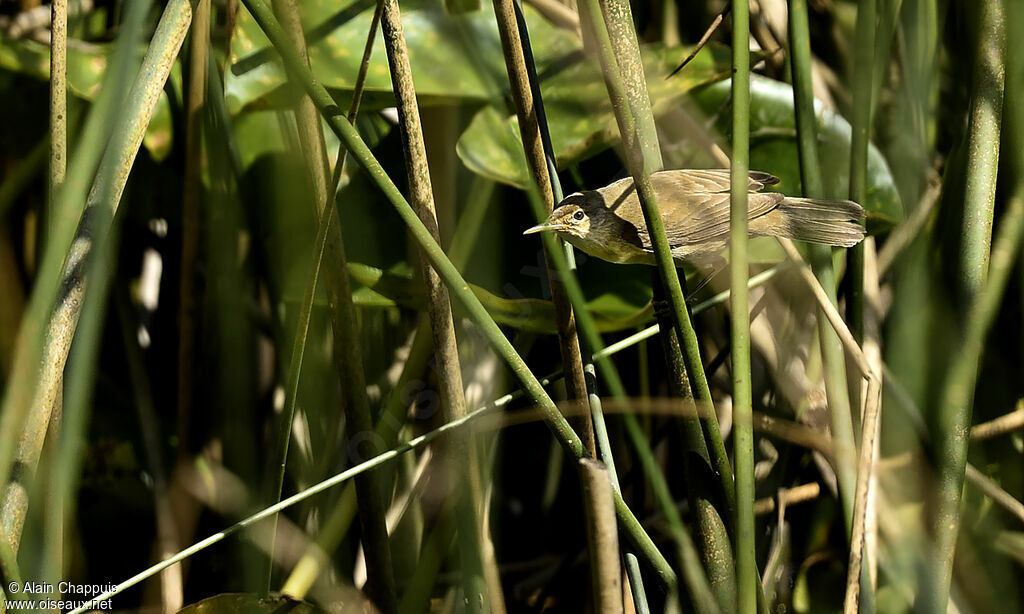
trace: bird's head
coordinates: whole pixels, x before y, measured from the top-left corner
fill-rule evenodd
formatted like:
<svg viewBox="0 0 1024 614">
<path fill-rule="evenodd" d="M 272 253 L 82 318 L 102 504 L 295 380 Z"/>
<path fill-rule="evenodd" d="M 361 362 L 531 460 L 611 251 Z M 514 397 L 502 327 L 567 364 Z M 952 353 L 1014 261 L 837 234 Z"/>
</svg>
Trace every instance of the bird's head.
<svg viewBox="0 0 1024 614">
<path fill-rule="evenodd" d="M 553 210 L 543 223 L 525 230 L 523 234 L 530 234 L 549 230 L 585 239 L 591 231 L 591 217 L 582 205 L 582 201 L 574 202 L 574 198 L 570 197 L 564 200 L 562 205 Z"/>
</svg>

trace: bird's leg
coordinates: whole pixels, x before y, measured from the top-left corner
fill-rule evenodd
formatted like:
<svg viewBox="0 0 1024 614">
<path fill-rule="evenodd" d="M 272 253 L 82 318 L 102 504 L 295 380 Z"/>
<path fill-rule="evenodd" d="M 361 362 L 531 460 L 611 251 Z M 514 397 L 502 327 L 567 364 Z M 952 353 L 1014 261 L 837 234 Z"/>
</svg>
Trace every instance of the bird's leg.
<svg viewBox="0 0 1024 614">
<path fill-rule="evenodd" d="M 719 273 L 726 268 L 727 261 L 723 258 L 716 256 L 704 259 L 698 263 L 702 270 L 710 269 L 709 273 L 701 279 L 695 288 L 691 290 L 686 287 L 685 280 L 685 273 L 680 269 L 680 280 L 683 284 L 683 290 L 687 305 L 691 308 L 697 301 L 697 294 Z M 663 298 L 656 296 L 652 298 L 652 308 L 656 317 L 669 317 L 671 313 L 671 304 L 667 297 Z"/>
<path fill-rule="evenodd" d="M 717 256 L 702 263 L 710 268 L 710 272 L 701 279 L 694 289 L 689 292 L 687 296 L 687 303 L 691 306 L 696 303 L 696 299 L 699 292 L 706 286 L 720 273 L 726 268 L 727 262 L 724 258 Z"/>
</svg>

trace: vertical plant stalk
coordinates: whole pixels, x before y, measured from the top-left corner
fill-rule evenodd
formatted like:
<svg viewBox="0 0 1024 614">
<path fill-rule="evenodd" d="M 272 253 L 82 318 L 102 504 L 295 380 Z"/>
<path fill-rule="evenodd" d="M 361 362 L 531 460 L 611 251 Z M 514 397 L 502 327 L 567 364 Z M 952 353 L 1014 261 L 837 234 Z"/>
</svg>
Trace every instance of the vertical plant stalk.
<svg viewBox="0 0 1024 614">
<path fill-rule="evenodd" d="M 997 309 L 1012 263 L 1005 260 L 1016 257 L 1019 239 L 1021 189 L 1019 183 L 1001 224 L 1000 235 L 989 259 L 999 155 L 1000 135 L 1005 74 L 1006 24 L 1002 2 L 978 3 L 979 25 L 971 94 L 972 105 L 968 128 L 968 161 L 961 233 L 960 272 L 958 292 L 961 305 L 969 306 L 966 312 L 964 340 L 947 373 L 939 408 L 935 435 L 938 478 L 937 499 L 932 520 L 935 548 L 929 578 L 922 596 L 933 611 L 946 611 L 960 521 L 960 508 L 967 457 L 973 398 L 984 336 Z"/>
<path fill-rule="evenodd" d="M 680 399 L 681 413 L 679 419 L 685 450 L 682 461 L 688 497 L 693 512 L 696 537 L 704 566 L 707 571 L 712 589 L 723 612 L 736 612 L 736 570 L 730 540 L 729 528 L 734 522 L 733 518 L 723 519 L 715 507 L 715 493 L 720 487 L 708 479 L 713 473 L 702 428 L 702 414 L 694 402 L 676 330 L 668 313 L 658 312 L 658 327 L 664 332 L 661 342 L 669 375 L 669 385 L 672 396 Z M 655 277 L 653 301 L 664 301 L 664 287 L 660 280 Z M 718 420 L 716 416 L 705 419 Z"/>
<path fill-rule="evenodd" d="M 851 200 L 863 204 L 867 196 L 867 161 L 872 119 L 876 18 L 876 0 L 858 0 L 855 41 L 853 76 L 853 100 L 851 124 L 851 147 L 848 195 Z M 847 309 L 851 329 L 859 343 L 863 337 L 864 319 L 864 245 L 862 241 L 848 250 L 848 274 L 850 281 L 850 302 Z M 852 406 L 859 410 L 859 386 L 853 386 L 851 394 L 853 398 Z"/>
<path fill-rule="evenodd" d="M 277 490 L 281 493 L 290 439 L 290 427 L 294 414 L 316 288 L 319 281 L 327 244 L 327 238 L 336 213 L 336 207 L 325 207 L 328 216 L 321 215 L 314 241 L 313 257 L 308 274 L 305 292 L 299 314 L 289 366 L 278 459 L 280 464 Z M 347 484 L 338 502 L 325 523 L 315 544 L 311 543 L 284 583 L 281 592 L 302 601 L 322 569 L 329 562 L 324 552 L 333 552 L 355 516 L 356 506 L 354 485 Z M 372 19 L 355 83 L 347 119 L 353 123 L 357 117 L 381 14 L 381 7 L 378 3 Z M 335 193 L 348 161 L 347 150 L 341 145 L 329 194 Z M 384 437 L 384 442 L 389 443 L 391 439 Z M 391 414 L 385 410 L 385 418 Z"/>
<path fill-rule="evenodd" d="M 880 450 L 878 437 L 881 415 L 882 385 L 882 362 L 879 342 L 880 334 L 880 325 L 878 313 L 875 308 L 879 305 L 879 285 L 876 253 L 874 247 L 874 239 L 869 237 L 866 241 L 865 291 L 872 308 L 865 311 L 864 344 L 863 353 L 872 371 L 866 375 L 867 380 L 857 474 L 857 478 L 844 609 L 845 614 L 870 613 L 876 610 L 875 598 L 877 554 L 877 525 L 874 508 L 877 497 L 877 477 L 875 469 Z"/>
<path fill-rule="evenodd" d="M 97 369 L 105 320 L 109 286 L 113 273 L 119 228 L 112 223 L 113 210 L 99 209 L 97 213 L 97 231 L 92 235 L 95 247 L 82 262 L 82 267 L 88 269 L 91 283 L 83 295 L 80 320 L 67 363 L 66 376 L 67 395 L 59 437 L 53 456 L 55 469 L 50 490 L 57 501 L 75 501 L 80 472 L 81 460 L 85 452 L 85 439 L 97 375 Z M 46 532 L 45 577 L 65 577 L 59 567 L 65 525 L 69 524 L 72 516 L 69 509 L 57 505 L 41 511 Z M 62 596 L 61 583 L 56 583 L 47 592 L 47 596 L 58 599 Z"/>
<path fill-rule="evenodd" d="M 449 289 L 466 309 L 467 313 L 498 355 L 505 361 L 537 406 L 547 425 L 567 453 L 578 459 L 586 454 L 582 443 L 538 380 L 474 294 L 465 280 L 447 257 L 350 123 L 338 114 L 336 104 L 326 90 L 312 75 L 289 45 L 279 25 L 262 0 L 242 0 L 268 38 L 280 53 L 287 69 L 297 76 L 332 130 L 346 146 L 374 184 L 392 204 Z M 655 570 L 663 584 L 672 585 L 675 581 L 675 574 L 623 500 L 616 496 L 617 517 L 627 535 Z"/>
<path fill-rule="evenodd" d="M 484 513 L 479 458 L 473 438 L 452 436 L 442 448 L 443 462 L 453 481 L 463 580 L 464 597 L 471 610 L 482 607 L 486 597 L 493 613 L 505 612 L 499 575 L 495 562 L 479 547 L 488 534 L 479 515 Z M 397 0 L 379 0 L 382 7 L 381 24 L 397 106 L 412 205 L 434 241 L 441 243 L 423 133 L 411 67 Z M 448 291 L 435 270 L 426 258 L 421 258 L 421 271 L 424 281 L 443 409 L 447 412 L 444 416 L 446 422 L 457 420 L 467 413 L 454 323 Z M 489 580 L 486 590 L 482 585 L 481 573 Z M 487 562 L 491 573 L 485 573 L 481 566 Z"/>
<path fill-rule="evenodd" d="M 68 11 L 67 0 L 53 0 L 51 6 L 50 96 L 50 173 L 49 177 L 47 223 L 52 224 L 58 190 L 63 183 L 66 172 L 67 156 L 67 31 Z"/>
<path fill-rule="evenodd" d="M 699 343 L 689 315 L 649 175 L 661 167 L 661 156 L 645 83 L 643 65 L 639 54 L 628 5 L 608 3 L 608 10 L 602 19 L 602 7 L 597 0 L 587 0 L 579 4 L 582 25 L 597 47 L 606 85 L 626 151 L 628 167 L 633 178 L 653 243 L 658 270 L 667 290 L 673 321 L 678 330 L 684 353 L 684 359 L 699 408 L 711 407 L 712 398 L 700 354 Z M 716 421 L 712 413 L 703 422 L 713 466 L 722 483 L 723 496 L 727 506 L 726 516 L 733 517 L 735 505 L 735 493 L 732 468 Z M 627 74 L 631 79 L 629 86 L 632 93 L 628 95 L 624 78 Z M 613 43 L 613 32 L 619 44 Z"/>
<path fill-rule="evenodd" d="M 182 204 L 182 221 L 181 266 L 179 282 L 180 298 L 178 314 L 179 322 L 178 351 L 177 426 L 178 450 L 183 455 L 191 454 L 191 415 L 194 387 L 194 374 L 196 339 L 198 333 L 197 318 L 198 293 L 197 274 L 203 192 L 202 177 L 204 157 L 203 150 L 203 118 L 207 91 L 210 36 L 211 0 L 197 0 L 190 35 L 188 59 L 188 83 L 185 104 L 185 153 Z"/>
<path fill-rule="evenodd" d="M 726 508 L 724 515 L 732 523 L 735 495 L 732 471 L 714 412 L 710 409 L 711 397 L 697 341 L 650 181 L 650 173 L 660 170 L 663 162 L 647 90 L 643 65 L 628 3 L 620 0 L 590 1 L 580 4 L 581 22 L 588 37 L 595 43 L 609 95 L 626 151 L 627 163 L 638 192 L 646 221 L 654 243 L 661 283 L 667 288 L 674 326 L 686 348 L 686 355 L 668 363 L 676 367 L 675 380 L 685 380 L 688 374 L 698 392 L 697 400 L 698 414 L 707 431 L 707 450 L 712 460 L 713 473 L 717 474 Z M 719 606 L 728 611 L 735 602 L 735 593 L 719 580 L 733 576 L 731 553 L 719 539 L 711 539 L 714 531 L 722 523 L 715 510 L 705 505 L 697 505 L 702 534 L 701 549 L 715 582 L 713 592 L 705 573 L 695 574 L 694 567 L 701 568 L 701 558 L 694 554 L 692 542 L 673 510 L 665 510 L 684 563 L 684 576 L 692 598 L 701 602 L 703 609 Z M 671 498 L 660 471 L 654 463 L 643 463 L 644 468 L 663 507 Z M 647 457 L 646 440 L 631 414 L 626 414 L 626 422 L 629 433 L 642 460 Z M 701 447 L 693 437 L 694 453 L 701 454 Z M 677 346 L 669 344 L 667 348 L 671 355 Z M 608 382 L 614 393 L 613 381 Z"/>
<path fill-rule="evenodd" d="M 960 351 L 955 356 L 943 384 L 940 410 L 944 439 L 940 448 L 939 506 L 934 521 L 936 548 L 930 585 L 921 591 L 922 611 L 945 611 L 948 601 L 954 555 L 960 521 L 959 509 L 966 467 L 970 413 L 976 383 L 977 371 L 986 336 L 999 310 L 1009 277 L 1021 251 L 1021 239 L 1024 232 L 1024 191 L 1019 182 L 1002 219 L 991 253 L 987 278 L 967 313 L 967 328 Z"/>
<path fill-rule="evenodd" d="M 819 337 L 825 376 L 826 395 L 830 412 L 830 428 L 835 446 L 834 463 L 845 527 L 848 537 L 851 532 L 856 478 L 854 460 L 856 452 L 842 343 L 837 332 L 824 324 L 827 314 L 819 307 L 818 315 Z M 802 184 L 805 197 L 822 197 L 824 193 L 817 149 L 817 124 L 812 90 L 810 41 L 806 0 L 790 0 L 789 7 L 790 54 L 793 75 L 795 112 L 798 131 L 798 146 Z M 832 305 L 837 305 L 836 280 L 831 257 L 831 248 L 809 245 L 810 257 L 814 273 Z"/>
<path fill-rule="evenodd" d="M 540 164 L 546 162 L 546 172 L 552 193 L 552 201 L 560 201 L 563 195 L 552 145 L 526 20 L 520 3 L 516 2 L 514 8 L 519 38 L 512 41 L 514 58 L 509 58 L 507 66 L 509 73 L 513 74 L 513 59 L 518 59 L 520 49 L 533 100 L 518 105 L 523 108 L 535 108 L 535 113 L 525 113 L 539 133 L 542 152 L 536 152 L 536 142 L 528 158 L 536 176 L 541 175 Z M 562 249 L 554 258 L 548 257 L 547 261 L 565 282 L 573 308 L 589 342 L 588 352 L 600 351 L 600 335 L 596 334 L 575 273 L 574 253 L 571 245 L 551 236 L 543 238 L 545 249 Z M 593 457 L 603 459 L 615 493 L 620 493 L 601 403 L 598 394 L 593 362 L 584 366 L 590 415 L 580 422 L 581 429 L 590 431 L 593 447 L 590 452 Z M 648 608 L 638 565 L 627 565 L 626 570 L 635 602 L 641 610 Z M 614 367 L 610 362 L 602 365 L 602 369 L 610 374 L 612 380 L 618 380 Z M 606 554 L 590 550 L 594 563 L 591 569 L 597 569 L 598 560 Z M 517 70 L 511 80 L 523 80 L 522 74 Z M 538 214 L 550 209 L 534 206 Z M 499 24 L 508 18 L 499 12 Z M 544 200 L 542 182 L 538 181 L 538 187 Z M 529 134 L 522 133 L 523 143 L 527 142 Z M 603 582 L 596 576 L 592 576 L 593 582 Z M 626 561 L 632 555 L 627 550 Z M 520 117 L 520 127 L 525 120 Z"/>
<path fill-rule="evenodd" d="M 67 164 L 67 34 L 68 11 L 67 0 L 54 0 L 51 4 L 51 21 L 49 127 L 50 155 L 47 207 L 44 217 L 47 226 L 46 241 L 51 238 L 54 225 L 54 218 L 58 210 L 58 196 L 65 179 Z M 60 491 L 56 490 L 47 495 L 49 499 L 51 525 L 48 532 L 43 568 L 45 581 L 52 583 L 59 580 L 62 565 L 64 502 L 60 497 Z M 54 399 L 49 426 L 51 441 L 57 441 L 60 433 L 63 393 L 63 380 L 62 376 Z"/>
<path fill-rule="evenodd" d="M 163 442 L 158 415 L 153 399 L 152 388 L 145 369 L 143 353 L 137 340 L 137 329 L 132 326 L 135 320 L 126 283 L 118 282 L 114 291 L 114 300 L 132 388 L 144 447 L 147 466 L 153 477 L 153 495 L 155 514 L 157 552 L 160 559 L 172 556 L 181 546 L 177 520 L 169 493 L 167 474 L 162 456 Z M 182 565 L 174 565 L 161 572 L 160 589 L 164 611 L 175 611 L 181 608 L 183 600 Z"/>
<path fill-rule="evenodd" d="M 315 206 L 321 219 L 328 223 L 324 253 L 334 266 L 327 266 L 327 286 L 332 326 L 334 360 L 340 376 L 346 424 L 350 441 L 355 441 L 364 435 L 372 433 L 373 425 L 367 397 L 361 345 L 358 332 L 356 311 L 353 303 L 340 222 L 335 212 L 333 193 L 329 193 L 329 178 L 326 165 L 326 155 L 319 117 L 312 99 L 307 95 L 300 99 L 296 115 L 300 145 L 310 170 Z M 396 595 L 385 517 L 385 494 L 380 472 L 371 472 L 355 479 L 359 516 L 367 568 L 366 593 L 384 614 L 395 612 L 397 608 Z M 279 41 L 278 49 L 286 48 L 304 68 L 309 65 L 297 7 L 294 2 L 286 2 L 280 6 L 281 12 L 287 15 L 288 30 L 281 33 L 290 40 Z M 368 457 L 380 454 L 383 450 L 375 438 L 367 437 L 363 440 L 366 450 L 351 450 L 352 454 Z M 281 425 L 281 437 L 288 440 L 290 431 L 290 423 Z M 279 473 L 278 485 L 283 482 L 283 474 Z M 287 443 L 281 469 L 286 461 Z M 298 88 L 294 74 L 289 74 Z"/>
<path fill-rule="evenodd" d="M 285 476 L 299 382 L 312 310 L 312 302 L 322 269 L 323 259 L 328 242 L 327 238 L 335 217 L 334 208 L 328 203 L 330 191 L 327 185 L 326 170 L 319 165 L 319 161 L 325 158 L 325 148 L 319 128 L 319 117 L 308 96 L 300 96 L 295 105 L 296 128 L 299 133 L 299 147 L 308 166 L 312 192 L 317 201 L 314 205 L 319 221 L 314 243 L 313 260 L 296 328 L 286 383 L 286 401 L 278 429 L 278 438 L 272 466 L 277 468 L 276 479 L 269 494 L 269 500 L 280 501 Z M 273 5 L 275 13 L 304 62 L 308 63 L 305 41 L 298 9 L 294 0 L 274 0 Z M 275 557 L 278 516 L 274 516 L 269 549 L 266 592 L 271 590 Z M 339 158 L 339 169 L 343 160 Z"/>
<path fill-rule="evenodd" d="M 983 2 L 976 6 L 980 13 L 978 39 L 973 69 L 967 150 L 968 168 L 965 184 L 960 257 L 959 294 L 963 305 L 970 305 L 985 282 L 992 236 L 996 182 L 999 163 L 999 150 L 1005 78 L 1006 21 L 1002 2 Z"/>
<path fill-rule="evenodd" d="M 587 527 L 588 548 L 591 553 L 591 569 L 594 604 L 594 611 L 604 614 L 618 614 L 623 612 L 623 598 L 619 554 L 618 534 L 615 517 L 613 493 L 608 470 L 598 461 L 591 459 L 580 459 L 578 463 L 581 481 Z"/>
<path fill-rule="evenodd" d="M 16 553 L 28 505 L 25 480 L 30 479 L 37 465 L 50 417 L 81 310 L 86 281 L 83 265 L 93 246 L 94 224 L 108 224 L 115 213 L 147 126 L 190 24 L 193 9 L 189 0 L 171 0 L 166 7 L 124 104 L 123 120 L 105 149 L 83 212 L 58 280 L 41 279 L 31 308 L 39 315 L 40 305 L 49 310 L 40 322 L 33 315 L 19 334 L 19 352 L 10 380 L 38 382 L 35 388 L 12 386 L 6 395 L 0 423 L 0 485 L 5 485 L 0 518 L 4 537 Z M 69 173 L 66 185 L 77 187 L 82 178 Z M 37 346 L 36 331 L 42 333 L 42 347 Z M 19 475 L 11 476 L 14 463 L 19 466 Z M 47 255 L 44 261 L 47 269 L 54 259 Z M 134 10 L 141 11 L 149 6 L 141 3 Z M 87 126 L 87 133 L 103 133 Z M 53 290 L 56 304 L 48 302 Z M 61 244 L 60 235 L 53 243 Z M 60 220 L 58 226 L 68 221 Z"/>
<path fill-rule="evenodd" d="M 598 448 L 598 460 L 602 461 L 613 491 L 622 493 L 621 491 L 606 425 L 600 397 L 597 393 L 597 378 L 593 362 L 588 362 L 584 367 L 587 378 L 590 404 L 595 433 L 595 441 Z M 650 612 L 638 560 L 632 552 L 626 551 L 624 557 L 624 565 L 634 606 L 637 612 L 641 614 L 646 614 Z"/>
<path fill-rule="evenodd" d="M 546 211 L 550 213 L 556 203 L 545 150 L 539 118 L 540 101 L 534 99 L 534 91 L 531 87 L 522 41 L 517 24 L 513 0 L 493 0 L 509 81 L 517 114 L 520 133 L 531 172 Z M 546 253 L 545 257 L 552 301 L 554 305 L 562 359 L 566 375 L 565 382 L 568 396 L 581 417 L 572 421 L 591 456 L 596 456 L 593 428 L 588 405 L 585 379 L 575 316 L 560 276 L 551 264 L 551 256 Z M 558 238 L 555 242 L 555 249 L 572 250 Z"/>
<path fill-rule="evenodd" d="M 729 248 L 733 403 L 733 431 L 736 497 L 736 518 L 737 612 L 753 614 L 757 609 L 757 575 L 753 503 L 755 493 L 754 476 L 751 371 L 748 289 L 748 257 L 747 252 L 748 230 L 749 119 L 750 107 L 749 6 L 745 1 L 733 4 L 732 69 L 732 141 L 730 235 Z"/>
<path fill-rule="evenodd" d="M 320 530 L 315 543 L 311 543 L 281 589 L 283 593 L 300 600 L 304 598 L 323 568 L 329 563 L 325 554 L 334 552 L 347 532 L 355 515 L 356 502 L 354 488 L 348 483 Z M 384 443 L 384 447 L 391 448 L 396 444 L 399 431 L 403 424 L 409 400 L 405 393 L 409 387 L 425 371 L 431 351 L 432 343 L 428 329 L 428 319 L 424 317 L 417 328 L 405 363 L 375 429 L 375 433 Z M 449 250 L 450 258 L 457 268 L 463 268 L 468 260 L 494 186 L 489 180 L 479 178 L 470 191 L 470 201 L 461 217 Z M 304 306 L 312 307 L 313 296 L 307 287 Z M 356 92 L 365 77 L 365 71 L 361 71 L 362 78 L 357 78 Z M 355 117 L 351 110 L 358 106 L 356 95 L 348 117 Z M 372 45 L 368 45 L 363 58 L 368 58 Z M 374 35 L 368 36 L 368 43 L 372 43 Z"/>
</svg>

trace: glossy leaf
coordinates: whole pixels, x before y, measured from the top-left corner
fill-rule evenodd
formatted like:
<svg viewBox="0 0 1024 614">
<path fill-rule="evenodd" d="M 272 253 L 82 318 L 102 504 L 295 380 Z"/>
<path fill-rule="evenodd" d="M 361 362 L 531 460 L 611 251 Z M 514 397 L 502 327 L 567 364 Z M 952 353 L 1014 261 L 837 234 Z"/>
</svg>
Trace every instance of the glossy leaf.
<svg viewBox="0 0 1024 614">
<path fill-rule="evenodd" d="M 618 130 L 599 67 L 582 55 L 569 59 L 564 67 L 538 71 L 553 146 L 560 169 L 607 149 L 618 141 Z M 529 178 L 516 120 L 503 107 L 489 106 L 478 112 L 458 141 L 457 151 L 464 164 L 475 172 L 491 179 L 521 188 L 528 186 Z M 687 53 L 686 49 L 647 45 L 642 50 L 652 108 L 656 116 L 661 115 L 678 105 L 690 90 L 727 74 L 728 61 L 721 50 L 714 48 L 704 50 L 679 74 L 669 79 L 664 78 Z"/>
<path fill-rule="evenodd" d="M 456 14 L 449 13 L 441 0 L 402 2 L 402 20 L 419 103 L 424 105 L 470 99 L 488 101 L 501 99 L 508 88 L 503 57 L 493 11 L 485 10 Z M 354 85 L 375 3 L 366 0 L 348 1 L 341 4 L 324 0 L 312 0 L 301 3 L 312 69 L 326 87 L 340 91 L 335 94 L 341 103 Z M 229 111 L 235 113 L 252 105 L 276 105 L 282 100 L 268 97 L 285 83 L 284 71 L 261 31 L 247 12 L 240 11 L 231 49 L 230 68 L 226 77 L 226 95 Z M 525 11 L 539 55 L 537 61 L 544 68 L 557 59 L 578 51 L 581 45 L 572 34 L 551 25 L 527 5 Z M 367 76 L 363 108 L 392 106 L 391 81 L 382 39 L 378 35 Z"/>
</svg>

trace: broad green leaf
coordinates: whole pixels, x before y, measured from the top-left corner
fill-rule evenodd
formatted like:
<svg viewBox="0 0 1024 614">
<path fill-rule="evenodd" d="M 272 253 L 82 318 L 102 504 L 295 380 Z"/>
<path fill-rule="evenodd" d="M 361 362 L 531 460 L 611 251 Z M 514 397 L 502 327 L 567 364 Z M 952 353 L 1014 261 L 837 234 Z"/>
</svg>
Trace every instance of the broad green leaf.
<svg viewBox="0 0 1024 614">
<path fill-rule="evenodd" d="M 618 140 L 618 130 L 599 67 L 592 61 L 579 54 L 562 69 L 539 70 L 542 94 L 553 147 L 559 169 L 613 146 Z M 516 120 L 503 107 L 489 106 L 478 112 L 459 140 L 456 150 L 466 166 L 477 173 L 494 180 L 525 189 L 530 181 Z M 729 62 L 720 49 L 710 48 L 697 55 L 683 72 L 669 79 L 665 78 L 688 50 L 680 48 L 667 49 L 660 45 L 647 45 L 641 48 L 653 111 L 658 117 L 678 105 L 689 91 L 724 75 Z"/>
<path fill-rule="evenodd" d="M 508 88 L 505 67 L 493 11 L 485 10 L 450 15 L 441 0 L 402 2 L 402 20 L 418 97 L 421 105 L 469 99 L 488 101 L 501 99 Z M 324 86 L 338 91 L 340 101 L 353 88 L 372 17 L 374 2 L 366 0 L 347 1 L 340 3 L 323 0 L 310 0 L 302 3 L 303 17 L 312 69 Z M 282 99 L 266 97 L 286 83 L 285 74 L 275 54 L 257 25 L 246 11 L 240 11 L 231 49 L 230 68 L 226 77 L 226 95 L 229 111 L 233 114 L 252 105 L 277 105 Z M 579 50 L 580 44 L 572 34 L 551 25 L 527 5 L 525 12 L 535 44 L 540 51 L 538 63 L 543 66 Z M 392 106 L 391 83 L 382 37 L 377 35 L 367 76 L 365 107 Z"/>
<path fill-rule="evenodd" d="M 363 306 L 391 306 L 396 305 L 421 310 L 426 308 L 426 303 L 422 290 L 414 281 L 411 272 L 386 271 L 360 263 L 348 263 L 348 270 L 353 280 L 362 286 L 353 292 Z M 499 296 L 471 283 L 470 288 L 495 320 L 500 324 L 531 332 L 555 334 L 557 330 L 553 306 L 550 301 L 533 298 L 510 299 Z M 633 284 L 632 292 L 614 293 L 600 289 L 595 298 L 587 303 L 602 333 L 632 328 L 649 322 L 653 315 L 650 305 L 649 291 L 641 284 Z M 297 301 L 297 296 L 285 296 L 288 301 Z M 646 301 L 639 302 L 638 297 L 647 296 Z"/>
</svg>

